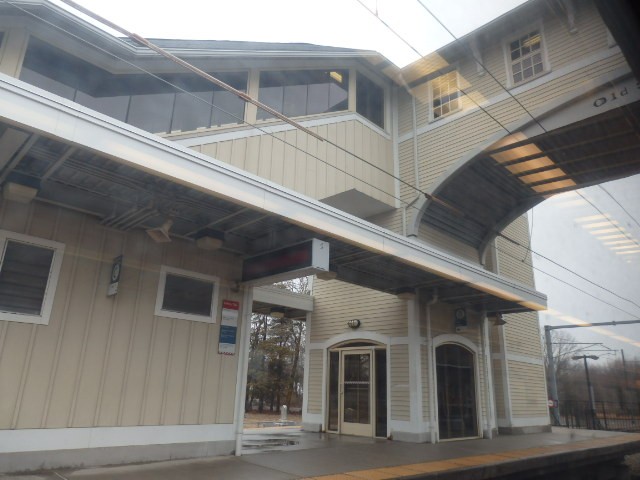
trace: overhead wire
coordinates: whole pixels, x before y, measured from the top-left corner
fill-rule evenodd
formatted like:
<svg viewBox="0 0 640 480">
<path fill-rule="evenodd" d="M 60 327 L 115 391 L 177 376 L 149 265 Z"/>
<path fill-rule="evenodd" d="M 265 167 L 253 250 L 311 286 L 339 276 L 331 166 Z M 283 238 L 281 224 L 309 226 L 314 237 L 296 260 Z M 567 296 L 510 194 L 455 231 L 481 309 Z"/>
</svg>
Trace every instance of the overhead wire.
<svg viewBox="0 0 640 480">
<path fill-rule="evenodd" d="M 639 228 L 640 228 L 640 223 L 618 200 L 602 185 L 598 185 L 601 190 L 602 190 L 616 203 Z"/>
<path fill-rule="evenodd" d="M 357 181 L 374 189 L 393 199 L 410 206 L 410 202 L 406 201 L 371 183 L 358 177 L 318 156 L 311 153 L 268 130 L 269 126 L 263 126 L 246 121 L 245 119 L 181 87 L 158 75 L 103 48 L 35 14 L 8 0 L 0 0 L 1 2 L 9 4 L 27 14 L 51 26 L 104 53 L 173 88 L 182 93 L 188 94 L 189 96 L 226 114 L 237 120 L 241 123 L 250 126 L 267 135 L 279 141 L 285 145 L 309 156 Z M 386 171 L 380 167 L 337 144 L 325 138 L 324 141 L 328 144 L 345 153 L 384 173 L 394 179 L 399 181 L 426 196 L 428 195 L 402 179 Z"/>
<path fill-rule="evenodd" d="M 592 281 L 563 265 L 531 249 L 532 248 L 521 243 L 500 232 L 493 232 L 498 236 L 503 238 L 510 242 L 528 250 L 586 281 L 599 288 L 615 296 L 640 308 L 640 305 L 634 301 L 621 296 L 609 289 Z M 547 134 L 547 130 L 540 122 L 517 98 L 510 90 L 506 88 L 484 64 L 484 63 L 471 52 L 471 56 L 496 83 L 502 89 L 516 102 L 533 121 L 537 125 Z M 420 0 L 416 0 L 429 14 L 437 23 L 441 25 L 454 40 L 459 43 L 460 39 Z M 380 20 L 385 25 L 387 25 L 376 12 L 371 11 L 361 0 L 355 0 L 359 3 L 370 13 Z M 494 117 L 481 107 L 483 112 L 485 112 L 490 118 L 499 123 Z M 591 202 L 585 198 L 588 202 L 602 214 L 602 211 Z M 567 282 L 563 282 L 585 293 L 587 293 Z M 460 89 L 461 93 L 469 98 L 471 98 L 467 93 Z M 400 36 L 406 43 L 409 43 L 397 33 L 393 31 L 396 36 Z M 524 258 L 520 259 L 513 257 L 524 263 Z M 505 126 L 504 128 L 507 132 L 511 133 Z M 531 264 L 527 264 L 533 268 L 537 268 Z M 600 299 L 602 301 L 612 306 L 610 303 Z M 592 298 L 599 298 L 589 294 Z M 419 53 L 416 49 L 412 47 L 415 52 Z M 578 194 L 584 197 L 578 190 Z"/>
<path fill-rule="evenodd" d="M 48 21 L 8 0 L 0 0 L 5 3 L 9 4 L 25 13 L 34 17 L 97 49 L 168 85 L 201 101 L 227 114 L 243 123 L 252 127 L 267 135 L 280 141 L 285 145 L 295 149 L 356 180 L 361 183 L 381 192 L 386 195 L 407 205 L 408 208 L 413 208 L 420 211 L 412 202 L 408 202 L 354 175 L 303 149 L 270 132 L 264 127 L 247 121 L 215 104 L 204 99 L 133 63 L 128 61 L 105 49 L 96 45 L 89 41 L 76 35 L 53 23 Z M 460 212 L 454 207 L 432 195 L 422 191 L 415 186 L 394 175 L 330 140 L 323 138 L 328 144 L 378 170 L 425 196 L 425 197 L 438 202 L 460 214 Z M 476 103 L 482 110 L 506 131 L 511 132 L 482 107 Z M 522 247 L 527 248 L 505 235 L 500 235 L 504 238 Z M 593 282 L 590 282 L 606 291 L 607 289 Z M 67 0 L 61 0 L 68 4 L 74 3 Z M 358 0 L 367 10 L 369 10 L 366 6 Z M 572 270 L 562 267 L 569 271 L 575 274 Z M 465 92 L 461 92 L 468 97 L 470 97 Z M 303 126 L 302 130 L 307 131 Z M 291 124 L 296 128 L 296 124 Z M 627 301 L 630 300 L 622 298 Z M 534 253 L 538 253 L 531 250 Z"/>
</svg>

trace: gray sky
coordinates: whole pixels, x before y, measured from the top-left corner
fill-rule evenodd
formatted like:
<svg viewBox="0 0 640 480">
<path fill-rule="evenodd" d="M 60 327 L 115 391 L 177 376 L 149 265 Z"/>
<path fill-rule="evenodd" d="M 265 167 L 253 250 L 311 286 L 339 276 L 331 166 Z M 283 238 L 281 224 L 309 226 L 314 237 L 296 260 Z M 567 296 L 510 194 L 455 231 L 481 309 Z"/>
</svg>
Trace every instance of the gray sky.
<svg viewBox="0 0 640 480">
<path fill-rule="evenodd" d="M 365 8 L 378 12 L 379 16 L 421 53 L 426 54 L 453 40 L 415 0 L 361 0 L 365 7 L 356 0 L 325 0 L 321 1 L 297 0 L 236 0 L 226 1 L 181 0 L 177 9 L 173 3 L 144 0 L 75 0 L 81 5 L 128 30 L 149 38 L 165 38 L 235 40 L 275 42 L 301 42 L 378 51 L 400 67 L 417 59 L 418 55 L 400 40 Z M 422 0 L 457 36 L 461 36 L 521 4 L 525 0 L 494 0 L 482 2 L 475 0 Z M 51 1 L 64 8 L 70 8 L 56 0 Z"/>
<path fill-rule="evenodd" d="M 418 59 L 417 54 L 397 37 L 356 0 L 325 0 L 321 2 L 298 0 L 243 0 L 223 1 L 181 0 L 179 10 L 168 3 L 144 0 L 131 1 L 79 0 L 80 4 L 131 31 L 150 38 L 172 38 L 238 40 L 276 42 L 302 42 L 379 51 L 400 67 Z M 590 219 L 600 213 L 575 193 L 558 196 L 544 202 L 533 210 L 532 249 L 626 298 L 640 304 L 640 254 L 621 254 L 623 244 L 604 244 L 621 239 L 598 239 L 607 235 L 594 235 L 588 224 L 603 221 L 615 222 L 636 240 L 640 240 L 640 176 L 608 184 L 604 187 L 627 209 L 633 219 L 599 187 L 586 188 L 584 194 L 610 218 Z M 594 322 L 640 318 L 640 308 L 609 293 L 534 255 L 534 266 L 589 292 L 589 296 L 536 270 L 536 288 L 549 296 L 549 311 L 540 314 L 541 324 L 571 324 L 581 321 Z M 374 11 L 419 52 L 426 54 L 453 40 L 415 0 L 362 0 L 366 7 Z M 463 35 L 520 4 L 524 0 L 422 0 L 457 37 Z M 602 342 L 614 349 L 624 348 L 628 357 L 640 356 L 640 324 L 599 330 L 581 328 L 569 330 L 580 341 Z"/>
<path fill-rule="evenodd" d="M 618 295 L 605 291 L 536 255 L 532 259 L 539 270 L 535 274 L 537 289 L 548 295 L 549 310 L 540 314 L 541 325 L 569 325 L 584 322 L 604 322 L 640 319 L 640 208 L 640 174 L 628 178 L 581 190 L 585 198 L 574 192 L 558 195 L 544 202 L 529 212 L 529 223 L 533 222 L 532 244 L 533 250 L 555 261 Z M 640 361 L 640 323 L 623 326 L 573 329 L 567 330 L 581 342 L 601 342 L 614 350 L 624 349 L 626 358 L 637 357 Z M 574 286 L 570 286 L 547 274 L 552 275 Z M 580 292 L 575 287 L 589 293 Z"/>
</svg>

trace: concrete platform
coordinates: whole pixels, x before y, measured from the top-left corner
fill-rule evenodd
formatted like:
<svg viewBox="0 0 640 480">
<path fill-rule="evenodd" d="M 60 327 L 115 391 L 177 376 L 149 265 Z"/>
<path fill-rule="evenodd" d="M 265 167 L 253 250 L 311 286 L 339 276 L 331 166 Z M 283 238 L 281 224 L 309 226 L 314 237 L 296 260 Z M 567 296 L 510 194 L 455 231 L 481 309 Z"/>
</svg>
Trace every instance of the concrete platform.
<svg viewBox="0 0 640 480">
<path fill-rule="evenodd" d="M 303 433 L 298 428 L 280 429 L 273 428 L 247 432 L 245 444 L 259 445 L 262 441 L 264 448 L 251 447 L 246 450 L 260 452 L 239 457 L 229 457 L 161 462 L 146 464 L 70 470 L 59 470 L 19 475 L 0 475 L 1 480 L 76 480 L 80 479 L 103 480 L 140 480 L 209 479 L 224 480 L 247 479 L 275 480 L 294 479 L 351 480 L 382 480 L 394 478 L 482 479 L 495 478 L 555 478 L 553 473 L 568 466 L 594 473 L 604 463 L 616 464 L 627 454 L 640 452 L 640 434 L 629 434 L 556 428 L 550 433 L 500 437 L 492 440 L 470 440 L 435 444 L 414 444 L 336 435 Z M 612 476 L 592 476 L 588 478 L 620 478 L 614 471 Z M 581 474 L 574 478 L 583 478 Z"/>
</svg>

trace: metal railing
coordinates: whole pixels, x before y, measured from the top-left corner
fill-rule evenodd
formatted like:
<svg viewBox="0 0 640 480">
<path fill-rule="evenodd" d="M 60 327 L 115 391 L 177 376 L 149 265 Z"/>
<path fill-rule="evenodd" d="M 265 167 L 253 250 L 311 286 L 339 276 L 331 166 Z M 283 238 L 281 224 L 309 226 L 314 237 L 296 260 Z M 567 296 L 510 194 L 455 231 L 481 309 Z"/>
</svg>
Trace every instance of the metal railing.
<svg viewBox="0 0 640 480">
<path fill-rule="evenodd" d="M 640 404 L 623 404 L 612 402 L 595 402 L 595 411 L 588 401 L 566 401 L 561 404 L 560 409 L 560 418 L 561 426 L 572 428 L 615 431 L 630 432 L 640 432 Z"/>
</svg>

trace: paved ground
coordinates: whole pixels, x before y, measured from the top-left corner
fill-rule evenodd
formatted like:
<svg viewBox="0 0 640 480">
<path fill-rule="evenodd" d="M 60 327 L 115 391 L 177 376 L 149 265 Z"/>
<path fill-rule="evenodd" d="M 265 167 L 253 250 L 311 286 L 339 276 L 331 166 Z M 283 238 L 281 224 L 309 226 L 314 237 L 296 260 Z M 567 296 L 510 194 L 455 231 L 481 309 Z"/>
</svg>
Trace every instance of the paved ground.
<svg viewBox="0 0 640 480">
<path fill-rule="evenodd" d="M 260 451 L 240 457 L 229 457 L 161 462 L 139 465 L 50 471 L 20 476 L 0 476 L 2 480 L 180 480 L 226 480 L 245 479 L 278 480 L 320 477 L 324 480 L 386 479 L 445 471 L 450 472 L 508 464 L 512 465 L 514 461 L 549 462 L 561 455 L 589 455 L 589 449 L 598 448 L 602 449 L 632 442 L 640 453 L 640 435 L 621 434 L 614 432 L 556 429 L 551 433 L 501 437 L 491 440 L 472 440 L 434 444 L 413 444 L 335 435 L 303 433 L 297 428 L 283 429 L 259 429 L 248 431 L 245 439 L 246 453 Z"/>
</svg>

